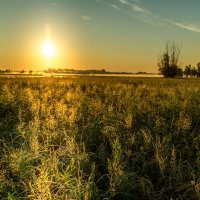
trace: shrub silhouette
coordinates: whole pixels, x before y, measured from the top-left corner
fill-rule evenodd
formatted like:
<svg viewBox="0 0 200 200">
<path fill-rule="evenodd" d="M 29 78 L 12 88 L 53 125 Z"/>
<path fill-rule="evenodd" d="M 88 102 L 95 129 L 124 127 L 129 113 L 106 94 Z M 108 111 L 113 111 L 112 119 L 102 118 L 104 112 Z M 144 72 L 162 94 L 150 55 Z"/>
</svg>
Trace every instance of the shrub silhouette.
<svg viewBox="0 0 200 200">
<path fill-rule="evenodd" d="M 181 50 L 179 46 L 174 43 L 176 42 L 171 42 L 167 41 L 166 44 L 165 49 L 163 53 L 159 58 L 158 64 L 159 68 L 159 70 L 164 76 L 165 77 L 170 77 L 172 78 L 176 76 L 182 76 L 183 74 L 182 70 L 179 66 L 179 60 L 180 52 Z"/>
</svg>

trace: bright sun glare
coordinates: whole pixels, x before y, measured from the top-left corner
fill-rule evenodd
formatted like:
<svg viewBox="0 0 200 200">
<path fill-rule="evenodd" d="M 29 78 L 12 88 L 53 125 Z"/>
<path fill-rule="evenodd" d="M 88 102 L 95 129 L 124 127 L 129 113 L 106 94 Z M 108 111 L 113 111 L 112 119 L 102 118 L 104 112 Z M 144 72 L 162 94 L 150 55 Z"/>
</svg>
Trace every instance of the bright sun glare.
<svg viewBox="0 0 200 200">
<path fill-rule="evenodd" d="M 49 42 L 46 42 L 42 47 L 42 51 L 46 58 L 47 57 L 49 59 L 53 57 L 55 54 L 55 49 L 53 45 Z"/>
</svg>

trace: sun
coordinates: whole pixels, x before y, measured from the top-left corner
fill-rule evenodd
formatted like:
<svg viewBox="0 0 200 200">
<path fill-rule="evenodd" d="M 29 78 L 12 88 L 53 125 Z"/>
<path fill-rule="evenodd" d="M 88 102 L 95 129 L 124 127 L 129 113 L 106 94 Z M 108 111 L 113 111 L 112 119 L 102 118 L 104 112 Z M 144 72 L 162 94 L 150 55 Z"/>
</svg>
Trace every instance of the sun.
<svg viewBox="0 0 200 200">
<path fill-rule="evenodd" d="M 56 51 L 52 43 L 51 42 L 47 42 L 43 44 L 42 48 L 42 52 L 46 58 L 50 59 L 54 56 Z"/>
</svg>

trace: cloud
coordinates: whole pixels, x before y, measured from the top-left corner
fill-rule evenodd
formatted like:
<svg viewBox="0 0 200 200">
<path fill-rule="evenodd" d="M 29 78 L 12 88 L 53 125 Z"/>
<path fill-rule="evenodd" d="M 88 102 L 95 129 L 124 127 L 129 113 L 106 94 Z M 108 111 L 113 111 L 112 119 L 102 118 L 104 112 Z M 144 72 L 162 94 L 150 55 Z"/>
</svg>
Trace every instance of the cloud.
<svg viewBox="0 0 200 200">
<path fill-rule="evenodd" d="M 162 20 L 158 19 L 158 17 L 153 14 L 148 10 L 144 8 L 143 7 L 138 5 L 139 0 L 118 0 L 118 2 L 130 8 L 132 10 L 127 11 L 129 10 L 123 11 L 130 16 L 131 16 L 140 21 L 146 23 L 156 26 L 163 26 L 163 24 Z"/>
<path fill-rule="evenodd" d="M 116 10 L 120 10 L 120 7 L 114 4 L 110 5 L 110 7 L 115 9 Z"/>
<path fill-rule="evenodd" d="M 140 0 L 117 0 L 116 4 L 112 4 L 108 3 L 108 0 L 95 0 L 102 3 L 116 10 L 118 10 L 132 18 L 136 19 L 139 21 L 156 26 L 164 27 L 167 26 L 167 23 L 175 26 L 179 28 L 184 29 L 188 31 L 193 32 L 200 33 L 200 26 L 199 26 L 192 24 L 186 23 L 182 23 L 167 19 L 164 19 L 160 18 L 149 10 L 137 4 L 140 4 Z"/>
<path fill-rule="evenodd" d="M 120 11 L 125 14 L 132 18 L 133 18 L 144 23 L 150 24 L 154 26 L 162 26 L 164 25 L 163 21 L 158 19 L 158 17 L 153 14 L 148 10 L 144 8 L 143 7 L 138 5 L 139 1 L 140 0 L 117 0 L 116 4 L 112 4 L 105 0 L 97 0 L 95 1 L 100 2 L 104 4 L 109 7 L 114 9 Z"/>
<path fill-rule="evenodd" d="M 189 24 L 181 23 L 169 20 L 167 20 L 167 21 L 180 28 L 193 32 L 200 33 L 200 27 L 196 26 L 197 25 Z"/>
<path fill-rule="evenodd" d="M 120 3 L 128 6 L 134 11 L 140 13 L 146 14 L 150 14 L 150 12 L 143 8 L 139 6 L 134 3 L 127 0 L 119 0 Z M 135 0 L 134 2 L 136 2 Z"/>
<path fill-rule="evenodd" d="M 82 19 L 88 21 L 92 20 L 90 19 L 92 18 L 86 15 L 83 16 L 81 16 Z"/>
<path fill-rule="evenodd" d="M 58 4 L 56 2 L 52 2 L 51 4 L 52 6 L 56 6 Z"/>
<path fill-rule="evenodd" d="M 120 3 L 127 5 L 129 5 L 128 1 L 124 0 L 119 0 Z"/>
<path fill-rule="evenodd" d="M 134 5 L 132 5 L 132 9 L 137 12 L 139 12 L 147 14 L 150 13 L 148 11 L 138 6 Z"/>
</svg>

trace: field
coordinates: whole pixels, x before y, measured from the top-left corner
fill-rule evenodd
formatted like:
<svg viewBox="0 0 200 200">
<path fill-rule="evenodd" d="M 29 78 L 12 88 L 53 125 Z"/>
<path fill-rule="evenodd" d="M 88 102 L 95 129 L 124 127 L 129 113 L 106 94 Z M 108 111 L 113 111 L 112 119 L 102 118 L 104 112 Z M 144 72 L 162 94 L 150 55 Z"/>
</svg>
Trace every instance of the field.
<svg viewBox="0 0 200 200">
<path fill-rule="evenodd" d="M 0 77 L 0 199 L 60 200 L 71 199 L 97 200 L 102 199 L 138 199 L 143 200 L 152 199 L 169 200 L 200 199 L 200 80 L 196 79 L 131 78 L 97 77 L 41 78 L 6 78 Z"/>
</svg>

